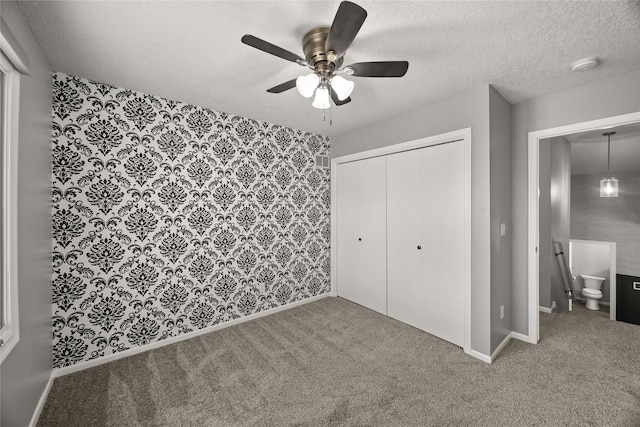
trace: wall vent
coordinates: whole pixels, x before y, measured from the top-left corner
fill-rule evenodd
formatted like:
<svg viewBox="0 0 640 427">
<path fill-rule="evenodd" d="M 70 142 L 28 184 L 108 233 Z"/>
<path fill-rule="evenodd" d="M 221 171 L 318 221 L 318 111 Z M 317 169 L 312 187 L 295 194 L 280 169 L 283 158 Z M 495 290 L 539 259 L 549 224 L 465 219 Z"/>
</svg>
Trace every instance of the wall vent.
<svg viewBox="0 0 640 427">
<path fill-rule="evenodd" d="M 329 168 L 330 166 L 330 156 L 316 155 L 315 164 L 318 167 L 325 168 Z"/>
</svg>

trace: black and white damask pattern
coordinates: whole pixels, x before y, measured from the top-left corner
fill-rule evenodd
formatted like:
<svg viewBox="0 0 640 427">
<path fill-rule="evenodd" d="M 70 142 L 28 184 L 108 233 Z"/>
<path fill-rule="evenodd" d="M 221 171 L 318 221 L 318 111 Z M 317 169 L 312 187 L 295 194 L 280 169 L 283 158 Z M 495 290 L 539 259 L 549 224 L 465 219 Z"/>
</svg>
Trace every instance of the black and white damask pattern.
<svg viewBox="0 0 640 427">
<path fill-rule="evenodd" d="M 53 75 L 53 302 L 54 368 L 62 367 L 154 342 L 297 301 L 329 291 L 330 193 L 328 171 L 314 166 L 315 155 L 329 155 L 328 138 L 189 105 L 58 73 Z"/>
</svg>

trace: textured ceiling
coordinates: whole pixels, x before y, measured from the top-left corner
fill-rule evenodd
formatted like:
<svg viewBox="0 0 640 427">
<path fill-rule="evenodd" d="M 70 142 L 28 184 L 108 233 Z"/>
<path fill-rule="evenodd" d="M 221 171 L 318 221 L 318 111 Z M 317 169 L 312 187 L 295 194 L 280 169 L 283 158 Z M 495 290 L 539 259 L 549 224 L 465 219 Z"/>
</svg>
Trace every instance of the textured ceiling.
<svg viewBox="0 0 640 427">
<path fill-rule="evenodd" d="M 301 38 L 309 29 L 321 25 L 331 25 L 339 1 L 196 1 L 22 1 L 20 5 L 54 70 L 213 109 L 330 136 L 344 132 L 487 83 L 493 84 L 511 103 L 640 68 L 640 3 L 624 1 L 568 2 L 541 2 L 519 1 L 503 2 L 357 1 L 368 13 L 368 17 L 345 58 L 345 63 L 384 60 L 408 60 L 410 65 L 407 76 L 398 79 L 353 78 L 356 84 L 351 103 L 331 109 L 333 126 L 294 89 L 281 94 L 267 94 L 266 89 L 306 73 L 307 69 L 249 47 L 240 42 L 241 35 L 250 33 L 302 56 Z M 569 70 L 571 62 L 593 55 L 601 57 L 601 66 L 588 72 L 576 73 Z"/>
</svg>

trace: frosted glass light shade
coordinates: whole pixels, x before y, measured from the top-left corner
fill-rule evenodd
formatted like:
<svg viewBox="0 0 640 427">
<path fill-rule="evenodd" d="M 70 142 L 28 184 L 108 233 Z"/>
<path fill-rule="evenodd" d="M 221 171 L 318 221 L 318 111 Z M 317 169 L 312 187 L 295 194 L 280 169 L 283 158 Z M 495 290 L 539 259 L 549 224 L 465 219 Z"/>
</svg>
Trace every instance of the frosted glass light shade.
<svg viewBox="0 0 640 427">
<path fill-rule="evenodd" d="M 618 180 L 613 177 L 608 178 L 603 178 L 600 182 L 600 197 L 618 197 Z"/>
<path fill-rule="evenodd" d="M 316 91 L 315 98 L 312 104 L 313 107 L 320 109 L 327 109 L 330 107 L 329 96 L 329 90 L 325 87 L 319 87 Z"/>
<path fill-rule="evenodd" d="M 343 101 L 344 100 L 349 97 L 352 92 L 354 88 L 354 81 L 349 81 L 340 76 L 334 76 L 331 81 L 331 86 L 334 90 L 339 100 Z"/>
<path fill-rule="evenodd" d="M 309 98 L 313 95 L 314 91 L 318 86 L 320 79 L 318 75 L 314 73 L 305 76 L 301 76 L 296 79 L 296 87 L 300 94 L 306 98 Z"/>
</svg>

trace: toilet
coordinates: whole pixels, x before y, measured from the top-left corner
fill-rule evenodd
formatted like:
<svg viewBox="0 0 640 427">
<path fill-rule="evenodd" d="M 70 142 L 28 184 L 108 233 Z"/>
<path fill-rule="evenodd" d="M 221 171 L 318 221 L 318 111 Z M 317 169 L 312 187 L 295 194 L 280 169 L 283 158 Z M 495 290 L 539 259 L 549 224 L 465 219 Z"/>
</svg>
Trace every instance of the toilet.
<svg viewBox="0 0 640 427">
<path fill-rule="evenodd" d="M 600 289 L 605 278 L 601 277 L 586 275 L 580 275 L 584 279 L 585 287 L 582 289 L 582 293 L 586 300 L 586 308 L 592 310 L 599 310 L 599 305 L 598 301 L 603 298 L 603 294 Z"/>
</svg>

